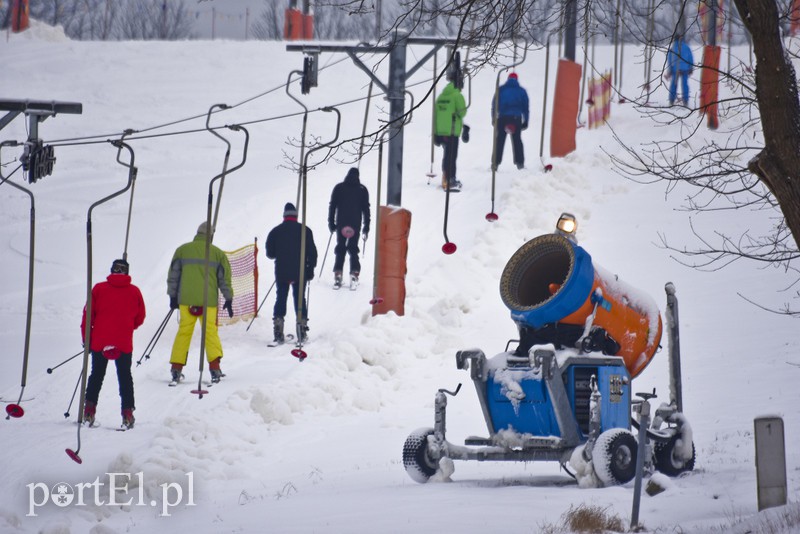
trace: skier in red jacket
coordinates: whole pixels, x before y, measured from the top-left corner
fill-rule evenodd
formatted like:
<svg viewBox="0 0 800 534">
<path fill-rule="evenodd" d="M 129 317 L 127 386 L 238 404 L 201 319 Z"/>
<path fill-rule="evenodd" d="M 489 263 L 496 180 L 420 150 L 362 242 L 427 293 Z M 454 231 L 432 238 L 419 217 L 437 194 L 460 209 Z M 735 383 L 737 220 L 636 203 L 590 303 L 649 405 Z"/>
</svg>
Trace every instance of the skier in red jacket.
<svg viewBox="0 0 800 534">
<path fill-rule="evenodd" d="M 90 425 L 94 423 L 97 402 L 109 359 L 115 361 L 121 401 L 122 425 L 132 429 L 135 420 L 133 414 L 135 407 L 133 381 L 131 372 L 133 345 L 133 331 L 141 325 L 145 318 L 145 305 L 139 288 L 132 284 L 127 260 L 119 259 L 113 262 L 107 281 L 98 283 L 92 289 L 90 348 L 92 356 L 92 367 L 87 386 L 84 414 L 84 421 Z M 81 329 L 82 337 L 85 344 L 86 308 L 84 308 Z"/>
</svg>

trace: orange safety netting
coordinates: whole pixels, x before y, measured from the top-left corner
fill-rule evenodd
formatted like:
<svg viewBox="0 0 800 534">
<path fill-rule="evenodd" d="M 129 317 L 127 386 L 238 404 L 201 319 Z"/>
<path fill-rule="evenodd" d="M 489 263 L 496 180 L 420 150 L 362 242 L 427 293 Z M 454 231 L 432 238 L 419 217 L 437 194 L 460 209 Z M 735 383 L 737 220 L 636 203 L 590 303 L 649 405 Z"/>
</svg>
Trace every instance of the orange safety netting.
<svg viewBox="0 0 800 534">
<path fill-rule="evenodd" d="M 591 78 L 589 82 L 588 115 L 588 126 L 590 129 L 598 127 L 606 122 L 610 115 L 611 103 L 611 71 L 607 71 L 599 78 Z"/>
<path fill-rule="evenodd" d="M 225 251 L 231 266 L 232 285 L 234 294 L 233 303 L 233 317 L 228 317 L 227 311 L 223 311 L 224 299 L 220 293 L 218 304 L 217 324 L 221 326 L 232 324 L 238 321 L 252 319 L 255 315 L 258 307 L 257 299 L 258 273 L 257 260 L 258 250 L 256 242 L 231 252 Z"/>
</svg>

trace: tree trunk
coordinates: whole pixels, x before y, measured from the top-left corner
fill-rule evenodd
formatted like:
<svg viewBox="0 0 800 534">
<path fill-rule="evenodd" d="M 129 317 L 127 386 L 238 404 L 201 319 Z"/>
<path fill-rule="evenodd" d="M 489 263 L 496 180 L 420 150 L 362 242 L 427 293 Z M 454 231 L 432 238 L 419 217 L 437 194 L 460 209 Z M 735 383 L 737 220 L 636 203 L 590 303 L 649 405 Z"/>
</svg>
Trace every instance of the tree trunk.
<svg viewBox="0 0 800 534">
<path fill-rule="evenodd" d="M 760 113 L 765 146 L 761 152 L 749 162 L 748 168 L 769 188 L 779 205 L 796 244 L 800 244 L 800 104 L 798 97 L 796 74 L 784 51 L 779 24 L 777 2 L 764 0 L 734 0 L 742 20 L 751 36 L 756 57 L 756 97 Z"/>
</svg>

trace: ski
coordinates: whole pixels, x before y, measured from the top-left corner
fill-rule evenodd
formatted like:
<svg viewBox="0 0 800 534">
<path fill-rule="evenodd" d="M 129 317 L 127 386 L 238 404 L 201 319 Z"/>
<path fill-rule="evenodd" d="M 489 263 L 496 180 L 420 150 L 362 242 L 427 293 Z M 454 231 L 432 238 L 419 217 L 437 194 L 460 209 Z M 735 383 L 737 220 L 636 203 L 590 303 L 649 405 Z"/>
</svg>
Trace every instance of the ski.
<svg viewBox="0 0 800 534">
<path fill-rule="evenodd" d="M 284 341 L 280 342 L 272 342 L 267 345 L 270 348 L 272 348 L 284 345 L 287 341 L 292 342 L 295 338 L 296 337 L 292 334 L 286 334 L 284 337 Z"/>
</svg>

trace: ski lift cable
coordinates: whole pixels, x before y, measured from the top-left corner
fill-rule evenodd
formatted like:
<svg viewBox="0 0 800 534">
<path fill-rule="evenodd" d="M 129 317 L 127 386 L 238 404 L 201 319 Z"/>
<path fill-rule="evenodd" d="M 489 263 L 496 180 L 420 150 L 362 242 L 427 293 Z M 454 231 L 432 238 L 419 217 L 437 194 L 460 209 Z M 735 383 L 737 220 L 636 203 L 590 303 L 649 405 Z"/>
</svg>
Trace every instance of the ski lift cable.
<svg viewBox="0 0 800 534">
<path fill-rule="evenodd" d="M 139 130 L 135 130 L 135 133 L 142 133 L 163 128 L 206 117 L 208 113 L 203 113 L 190 116 L 154 126 L 144 128 Z M 244 100 L 234 105 L 229 105 L 227 109 L 233 109 L 268 95 L 283 88 L 285 84 L 281 84 Z M 74 141 L 94 139 L 103 139 L 98 142 L 103 142 L 110 137 L 116 137 L 120 133 L 111 133 L 113 134 L 93 135 L 76 138 L 52 141 L 51 144 L 59 143 L 63 147 L 62 141 Z M 348 57 L 344 57 L 330 64 L 322 67 L 318 70 L 323 70 L 334 66 L 349 59 Z M 186 133 L 206 131 L 205 128 L 189 130 Z M 223 110 L 219 110 L 215 112 L 218 113 Z"/>
</svg>

